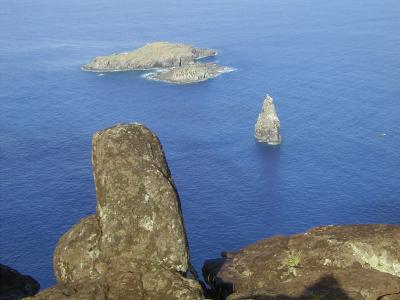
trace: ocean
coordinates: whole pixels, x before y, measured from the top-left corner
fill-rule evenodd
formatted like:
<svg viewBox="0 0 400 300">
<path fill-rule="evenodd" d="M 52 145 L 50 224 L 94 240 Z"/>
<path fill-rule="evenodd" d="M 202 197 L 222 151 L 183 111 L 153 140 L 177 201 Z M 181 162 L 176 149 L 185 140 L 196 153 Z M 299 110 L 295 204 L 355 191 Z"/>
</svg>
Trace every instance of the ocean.
<svg viewBox="0 0 400 300">
<path fill-rule="evenodd" d="M 142 122 L 159 136 L 180 195 L 193 263 L 199 272 L 204 259 L 218 257 L 222 250 L 235 250 L 272 235 L 298 233 L 318 225 L 365 223 L 400 223 L 400 2 L 396 0 L 310 0 L 188 1 L 134 0 L 99 1 L 0 0 L 0 212 L 0 262 L 32 276 L 45 288 L 55 283 L 52 267 L 52 254 L 58 239 L 81 218 L 95 212 L 95 196 L 90 157 L 92 135 L 95 131 L 123 122 Z M 123 72 L 99 74 L 81 71 L 80 67 L 96 56 L 128 51 L 154 41 L 178 42 L 216 49 L 219 54 L 213 61 L 237 70 L 208 81 L 191 85 L 176 85 L 147 80 L 141 77 L 144 72 Z M 281 122 L 282 145 L 270 146 L 256 142 L 253 137 L 254 125 L 267 92 L 273 97 Z"/>
</svg>

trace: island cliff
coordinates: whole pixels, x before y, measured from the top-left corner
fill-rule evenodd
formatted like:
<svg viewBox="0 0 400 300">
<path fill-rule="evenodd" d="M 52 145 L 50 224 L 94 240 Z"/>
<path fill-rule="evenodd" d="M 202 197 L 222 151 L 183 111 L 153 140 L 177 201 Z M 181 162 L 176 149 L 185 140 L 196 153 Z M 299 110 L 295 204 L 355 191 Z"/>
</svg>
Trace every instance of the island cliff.
<svg viewBox="0 0 400 300">
<path fill-rule="evenodd" d="M 196 61 L 202 58 L 218 55 L 216 51 L 212 49 L 197 48 L 189 45 L 179 44 L 174 44 L 166 42 L 154 42 L 146 45 L 134 51 L 106 56 L 99 56 L 95 58 L 90 62 L 82 67 L 83 70 L 97 72 L 108 72 L 138 70 L 145 70 L 154 69 L 152 73 L 146 74 L 145 78 L 172 83 L 194 83 L 204 81 L 215 77 L 225 72 L 231 71 L 232 69 L 221 67 L 214 63 L 208 63 L 204 64 Z"/>
<path fill-rule="evenodd" d="M 198 280 L 190 265 L 189 250 L 178 194 L 166 161 L 162 147 L 156 135 L 140 123 L 118 125 L 98 132 L 93 136 L 92 151 L 93 170 L 97 201 L 96 214 L 84 218 L 60 238 L 54 253 L 54 270 L 58 283 L 54 286 L 41 292 L 31 299 L 39 300 L 78 299 L 96 300 L 117 299 L 135 300 L 148 299 L 202 299 L 206 297 L 215 299 L 300 300 L 398 300 L 400 296 L 400 225 L 370 225 L 324 226 L 313 229 L 303 234 L 271 237 L 234 252 L 223 252 L 222 258 L 207 260 L 203 268 L 203 274 L 212 290 L 207 290 Z"/>
<path fill-rule="evenodd" d="M 263 103 L 262 109 L 258 117 L 255 127 L 255 133 L 254 135 L 257 140 L 261 142 L 264 142 L 271 145 L 276 145 L 281 143 L 280 126 L 280 122 L 271 96 L 267 95 Z"/>
</svg>

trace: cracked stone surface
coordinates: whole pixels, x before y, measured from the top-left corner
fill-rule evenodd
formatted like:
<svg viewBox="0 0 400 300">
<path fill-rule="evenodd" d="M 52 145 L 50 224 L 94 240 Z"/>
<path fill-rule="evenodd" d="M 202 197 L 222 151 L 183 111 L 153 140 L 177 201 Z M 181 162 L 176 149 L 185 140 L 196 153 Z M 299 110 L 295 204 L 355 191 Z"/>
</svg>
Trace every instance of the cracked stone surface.
<svg viewBox="0 0 400 300">
<path fill-rule="evenodd" d="M 400 295 L 400 225 L 350 225 L 348 226 L 326 226 L 313 229 L 303 234 L 298 234 L 290 236 L 279 236 L 266 239 L 244 248 L 237 252 L 225 252 L 221 259 L 207 260 L 203 268 L 204 277 L 217 292 L 232 299 L 315 299 L 312 297 L 325 297 L 321 299 L 365 299 L 369 300 L 384 299 L 398 299 Z"/>
</svg>

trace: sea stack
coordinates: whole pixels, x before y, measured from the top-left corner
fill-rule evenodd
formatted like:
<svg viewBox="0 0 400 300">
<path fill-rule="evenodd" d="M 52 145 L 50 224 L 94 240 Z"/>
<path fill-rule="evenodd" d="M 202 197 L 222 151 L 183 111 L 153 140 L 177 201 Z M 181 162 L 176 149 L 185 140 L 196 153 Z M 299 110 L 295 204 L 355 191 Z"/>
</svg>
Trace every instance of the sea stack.
<svg viewBox="0 0 400 300">
<path fill-rule="evenodd" d="M 262 109 L 258 117 L 255 127 L 255 137 L 258 141 L 266 143 L 272 145 L 277 145 L 281 143 L 280 126 L 280 122 L 273 102 L 273 98 L 271 96 L 267 95 L 263 103 Z"/>
</svg>

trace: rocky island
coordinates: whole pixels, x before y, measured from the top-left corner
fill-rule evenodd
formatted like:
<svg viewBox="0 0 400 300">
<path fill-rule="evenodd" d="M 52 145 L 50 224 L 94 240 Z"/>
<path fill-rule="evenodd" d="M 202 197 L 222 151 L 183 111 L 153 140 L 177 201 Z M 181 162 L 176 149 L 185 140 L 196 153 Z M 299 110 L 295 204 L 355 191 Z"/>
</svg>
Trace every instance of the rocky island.
<svg viewBox="0 0 400 300">
<path fill-rule="evenodd" d="M 267 95 L 263 103 L 262 109 L 258 117 L 257 121 L 255 125 L 255 133 L 254 135 L 257 140 L 261 142 L 264 142 L 271 145 L 277 145 L 281 143 L 280 127 L 280 123 L 275 107 L 272 96 Z"/>
<path fill-rule="evenodd" d="M 214 299 L 243 300 L 396 300 L 400 299 L 400 225 L 369 225 L 321 226 L 301 234 L 271 237 L 234 252 L 223 252 L 221 258 L 207 260 L 202 269 L 209 288 L 200 281 L 190 264 L 188 243 L 178 194 L 160 142 L 156 135 L 140 123 L 118 124 L 94 134 L 92 144 L 92 162 L 97 201 L 96 214 L 85 217 L 61 237 L 56 247 L 53 262 L 55 275 L 58 283 L 28 299 L 43 300 L 83 299 L 170 300 Z M 14 287 L 26 291 L 25 281 L 19 282 L 20 275 L 12 273 L 10 279 L 0 292 L 0 300 L 21 299 L 3 297 L 2 291 L 9 291 Z M 39 285 L 34 285 L 25 295 L 36 293 Z"/>
<path fill-rule="evenodd" d="M 107 56 L 99 56 L 95 58 L 90 62 L 82 67 L 83 70 L 95 72 L 109 72 L 139 70 L 155 70 L 151 73 L 147 74 L 146 78 L 173 83 L 192 83 L 204 81 L 232 69 L 221 67 L 214 63 L 202 63 L 196 62 L 200 59 L 217 55 L 216 51 L 212 49 L 197 48 L 189 45 L 168 43 L 169 42 L 154 42 L 146 45 L 136 50 L 125 53 L 114 54 Z"/>
<path fill-rule="evenodd" d="M 150 79 L 158 80 L 172 83 L 183 84 L 199 82 L 203 81 L 219 76 L 220 74 L 232 71 L 232 68 L 222 67 L 214 63 L 209 63 L 203 64 L 197 63 L 193 63 L 181 67 L 171 68 L 163 72 L 158 72 L 153 75 L 149 76 Z"/>
</svg>

